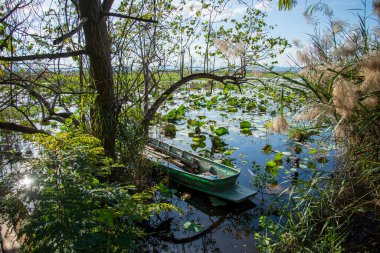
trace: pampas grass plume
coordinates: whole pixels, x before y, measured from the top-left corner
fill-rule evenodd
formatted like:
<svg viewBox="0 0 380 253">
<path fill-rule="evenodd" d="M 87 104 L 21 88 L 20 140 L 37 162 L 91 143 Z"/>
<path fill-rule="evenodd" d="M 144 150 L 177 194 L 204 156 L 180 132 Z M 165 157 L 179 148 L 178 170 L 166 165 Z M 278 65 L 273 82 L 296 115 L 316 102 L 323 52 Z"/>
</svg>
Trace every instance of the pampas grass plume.
<svg viewBox="0 0 380 253">
<path fill-rule="evenodd" d="M 349 119 L 356 105 L 357 100 L 358 96 L 356 87 L 349 82 L 343 79 L 339 79 L 341 80 L 338 80 L 333 89 L 333 104 L 335 108 L 337 113 L 344 119 Z"/>
<path fill-rule="evenodd" d="M 275 118 L 273 122 L 272 127 L 273 132 L 279 133 L 287 131 L 289 127 L 288 123 L 285 117 L 283 116 L 279 116 Z"/>
<path fill-rule="evenodd" d="M 375 0 L 373 3 L 374 12 L 376 13 L 379 18 L 380 18 L 380 0 Z"/>
<path fill-rule="evenodd" d="M 362 101 L 362 105 L 363 104 L 368 107 L 371 107 L 372 108 L 377 106 L 378 104 L 378 98 L 375 96 L 371 96 L 367 98 Z"/>
</svg>

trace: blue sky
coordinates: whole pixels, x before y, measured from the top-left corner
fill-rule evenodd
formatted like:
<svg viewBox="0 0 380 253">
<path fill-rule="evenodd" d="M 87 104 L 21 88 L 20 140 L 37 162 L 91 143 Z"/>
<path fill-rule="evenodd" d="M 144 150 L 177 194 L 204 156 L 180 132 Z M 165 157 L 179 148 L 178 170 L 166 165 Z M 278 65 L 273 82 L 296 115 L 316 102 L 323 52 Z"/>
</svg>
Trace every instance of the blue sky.
<svg viewBox="0 0 380 253">
<path fill-rule="evenodd" d="M 303 13 L 310 4 L 319 3 L 317 2 L 327 3 L 333 11 L 336 18 L 352 24 L 358 24 L 358 13 L 363 15 L 363 5 L 361 0 L 298 0 L 298 3 L 295 8 L 290 11 L 279 11 L 277 5 L 279 0 L 273 0 L 269 6 L 261 4 L 259 7 L 264 7 L 268 15 L 266 22 L 272 25 L 277 25 L 273 33 L 275 35 L 283 37 L 287 39 L 291 42 L 295 39 L 299 39 L 305 44 L 308 42 L 308 34 L 314 33 L 312 25 L 308 24 L 304 18 Z M 373 27 L 378 22 L 372 14 L 372 0 L 367 0 L 367 11 L 369 24 Z M 287 55 L 283 55 L 278 58 L 279 66 L 287 66 L 292 65 L 291 61 Z M 296 48 L 294 47 L 287 50 L 286 54 L 291 55 L 295 55 Z M 320 26 L 323 29 L 327 24 L 326 19 L 321 19 Z"/>
</svg>

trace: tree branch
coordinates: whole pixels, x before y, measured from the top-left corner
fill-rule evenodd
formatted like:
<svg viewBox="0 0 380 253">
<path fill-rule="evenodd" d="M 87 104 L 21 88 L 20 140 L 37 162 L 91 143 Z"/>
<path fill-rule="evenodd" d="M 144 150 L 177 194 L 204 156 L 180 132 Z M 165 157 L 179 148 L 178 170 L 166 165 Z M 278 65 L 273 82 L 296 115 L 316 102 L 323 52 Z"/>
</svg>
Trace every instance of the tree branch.
<svg viewBox="0 0 380 253">
<path fill-rule="evenodd" d="M 158 23 L 158 21 L 151 19 L 147 19 L 138 17 L 134 17 L 127 15 L 116 13 L 103 13 L 104 16 L 112 16 L 117 17 L 130 19 L 144 22 L 157 23 Z"/>
<path fill-rule="evenodd" d="M 33 60 L 50 59 L 65 58 L 70 57 L 77 56 L 81 55 L 86 54 L 86 50 L 79 50 L 77 51 L 67 52 L 63 53 L 47 54 L 42 54 L 30 55 L 22 56 L 8 57 L 0 56 L 0 60 L 2 61 L 6 61 L 11 62 Z"/>
<path fill-rule="evenodd" d="M 80 22 L 76 28 L 58 38 L 53 41 L 53 45 L 56 45 L 63 42 L 66 39 L 71 37 L 75 34 L 80 31 L 80 30 L 83 26 L 88 20 L 88 18 L 82 18 Z"/>
<path fill-rule="evenodd" d="M 1 23 L 7 19 L 11 14 L 12 16 L 13 11 L 14 12 L 21 6 L 22 2 L 20 1 L 19 3 L 6 14 L 1 18 L 0 19 L 0 23 Z"/>
<path fill-rule="evenodd" d="M 228 215 L 222 215 L 218 220 L 214 222 L 206 229 L 199 233 L 187 238 L 179 238 L 164 236 L 160 236 L 160 239 L 171 242 L 175 244 L 179 244 L 188 243 L 197 240 L 203 236 L 211 232 L 222 224 L 225 220 L 227 216 Z"/>
<path fill-rule="evenodd" d="M 239 85 L 240 78 L 235 76 L 220 76 L 210 73 L 195 73 L 197 74 L 192 74 L 185 77 L 173 84 L 163 93 L 160 96 L 146 112 L 146 113 L 142 122 L 144 125 L 149 123 L 150 119 L 151 120 L 158 109 L 166 99 L 168 97 L 179 88 L 183 85 L 193 80 L 200 79 L 209 79 L 213 80 L 218 81 L 225 84 L 229 83 Z"/>
<path fill-rule="evenodd" d="M 102 11 L 102 12 L 107 13 L 109 12 L 113 4 L 114 0 L 103 0 L 101 7 Z"/>
<path fill-rule="evenodd" d="M 47 134 L 47 132 L 35 128 L 29 127 L 24 126 L 13 123 L 5 122 L 0 122 L 0 129 L 11 131 L 13 131 L 30 134 L 42 133 Z"/>
</svg>

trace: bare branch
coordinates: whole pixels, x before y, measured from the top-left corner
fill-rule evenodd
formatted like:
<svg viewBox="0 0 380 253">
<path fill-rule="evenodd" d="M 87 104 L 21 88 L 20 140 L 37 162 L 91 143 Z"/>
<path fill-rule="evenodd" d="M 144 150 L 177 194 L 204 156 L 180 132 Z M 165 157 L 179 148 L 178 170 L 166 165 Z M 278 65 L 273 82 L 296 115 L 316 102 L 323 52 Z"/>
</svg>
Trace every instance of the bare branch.
<svg viewBox="0 0 380 253">
<path fill-rule="evenodd" d="M 0 18 L 0 23 L 1 23 L 7 19 L 11 14 L 12 16 L 13 11 L 14 12 L 21 6 L 22 2 L 20 1 L 19 3 L 6 14 L 5 13 L 4 17 Z"/>
<path fill-rule="evenodd" d="M 2 61 L 6 61 L 10 62 L 34 60 L 51 59 L 64 58 L 82 55 L 85 54 L 86 54 L 86 50 L 79 50 L 77 51 L 67 52 L 63 53 L 45 54 L 39 54 L 22 56 L 8 57 L 0 56 L 0 60 Z"/>
<path fill-rule="evenodd" d="M 103 13 L 104 16 L 112 16 L 117 17 L 130 19 L 144 22 L 154 23 L 158 23 L 158 21 L 151 19 L 147 19 L 138 17 L 134 17 L 127 15 L 116 13 Z"/>
<path fill-rule="evenodd" d="M 56 39 L 53 41 L 53 45 L 56 45 L 63 42 L 66 39 L 71 37 L 75 34 L 78 33 L 83 26 L 88 20 L 88 18 L 83 18 L 78 25 L 78 26 L 69 32 Z"/>
<path fill-rule="evenodd" d="M 11 131 L 13 131 L 30 134 L 42 133 L 46 134 L 48 133 L 44 131 L 39 129 L 24 126 L 13 123 L 5 122 L 0 122 L 0 129 Z"/>
<path fill-rule="evenodd" d="M 225 84 L 229 83 L 238 85 L 240 84 L 239 82 L 241 78 L 234 76 L 220 76 L 210 73 L 195 73 L 197 74 L 192 74 L 185 77 L 173 84 L 163 93 L 160 96 L 146 112 L 145 116 L 144 114 L 143 124 L 148 124 L 148 123 L 152 118 L 158 109 L 166 99 L 168 97 L 179 88 L 183 85 L 193 80 L 200 79 L 209 79 L 217 81 Z"/>
</svg>

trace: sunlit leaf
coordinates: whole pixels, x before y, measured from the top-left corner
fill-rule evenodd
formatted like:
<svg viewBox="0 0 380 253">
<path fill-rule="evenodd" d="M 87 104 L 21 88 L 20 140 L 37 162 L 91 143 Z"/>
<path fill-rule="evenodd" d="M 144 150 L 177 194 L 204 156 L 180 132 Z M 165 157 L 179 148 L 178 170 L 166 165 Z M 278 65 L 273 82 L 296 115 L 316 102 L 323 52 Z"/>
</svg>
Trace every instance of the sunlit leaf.
<svg viewBox="0 0 380 253">
<path fill-rule="evenodd" d="M 251 128 L 251 123 L 247 121 L 243 121 L 241 122 L 240 123 L 240 128 L 242 129 L 249 128 L 247 129 Z"/>
<path fill-rule="evenodd" d="M 204 226 L 200 224 L 193 222 L 188 221 L 183 224 L 183 228 L 188 231 L 199 232 L 201 232 L 203 230 Z"/>
<path fill-rule="evenodd" d="M 221 136 L 229 133 L 228 129 L 224 127 L 219 127 L 219 128 L 215 130 L 215 133 L 219 136 Z"/>
</svg>

